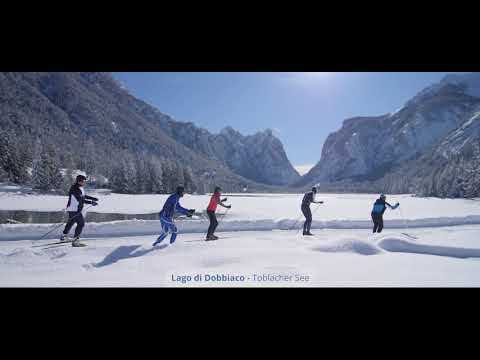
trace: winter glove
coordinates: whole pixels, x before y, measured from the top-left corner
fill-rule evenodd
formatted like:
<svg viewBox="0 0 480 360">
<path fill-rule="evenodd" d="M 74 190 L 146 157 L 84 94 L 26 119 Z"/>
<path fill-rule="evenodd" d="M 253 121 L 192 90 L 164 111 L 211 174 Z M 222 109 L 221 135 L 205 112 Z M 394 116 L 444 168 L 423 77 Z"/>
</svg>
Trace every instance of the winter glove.
<svg viewBox="0 0 480 360">
<path fill-rule="evenodd" d="M 188 209 L 187 217 L 193 217 L 191 216 L 195 213 L 195 209 L 190 209 L 189 211 Z"/>
</svg>

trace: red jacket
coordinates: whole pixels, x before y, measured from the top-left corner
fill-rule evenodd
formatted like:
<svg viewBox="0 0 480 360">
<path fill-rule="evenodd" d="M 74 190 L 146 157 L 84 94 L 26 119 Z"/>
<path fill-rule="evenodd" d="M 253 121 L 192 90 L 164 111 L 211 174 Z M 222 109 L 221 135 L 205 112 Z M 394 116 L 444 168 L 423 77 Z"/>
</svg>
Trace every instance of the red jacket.
<svg viewBox="0 0 480 360">
<path fill-rule="evenodd" d="M 215 212 L 220 201 L 221 193 L 217 192 L 215 192 L 211 197 L 210 202 L 207 209 L 209 211 L 211 211 Z"/>
</svg>

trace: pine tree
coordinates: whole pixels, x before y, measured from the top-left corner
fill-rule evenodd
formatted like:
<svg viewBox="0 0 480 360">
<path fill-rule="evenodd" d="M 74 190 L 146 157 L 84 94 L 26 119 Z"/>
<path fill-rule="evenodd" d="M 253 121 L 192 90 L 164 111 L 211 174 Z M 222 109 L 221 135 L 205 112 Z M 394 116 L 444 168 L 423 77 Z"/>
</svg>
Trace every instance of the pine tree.
<svg viewBox="0 0 480 360">
<path fill-rule="evenodd" d="M 186 188 L 185 183 L 183 167 L 177 162 L 175 162 L 174 165 L 174 180 L 173 178 L 174 184 L 174 189 L 172 190 L 176 189 L 177 186 L 182 185 Z"/>
<path fill-rule="evenodd" d="M 129 188 L 128 180 L 124 171 L 124 166 L 123 168 L 122 164 L 119 164 L 113 168 L 110 177 L 110 185 L 112 189 L 112 191 L 119 193 L 127 193 Z"/>
<path fill-rule="evenodd" d="M 84 143 L 81 149 L 82 155 L 80 159 L 79 165 L 79 169 L 90 175 L 93 175 L 97 173 L 97 156 L 94 142 L 90 139 Z"/>
<path fill-rule="evenodd" d="M 34 160 L 34 164 L 32 172 L 32 184 L 35 189 L 44 191 L 48 191 L 53 189 L 57 190 L 62 187 L 62 184 L 64 180 L 61 174 L 58 160 L 55 151 L 53 147 L 42 147 L 41 153 L 36 155 L 39 157 Z"/>
<path fill-rule="evenodd" d="M 192 171 L 191 167 L 187 166 L 186 165 L 183 169 L 183 175 L 185 186 L 185 187 L 189 193 L 194 193 L 197 191 L 197 187 L 194 181 L 193 171 Z"/>
<path fill-rule="evenodd" d="M 135 162 L 136 180 L 136 193 L 146 193 L 148 187 L 149 175 L 146 162 L 144 158 L 137 158 Z"/>
<path fill-rule="evenodd" d="M 11 131 L 0 130 L 0 166 L 7 175 L 8 173 L 8 180 L 15 183 L 22 183 L 29 177 L 26 170 L 28 157 L 26 155 L 26 148 L 16 144 L 15 142 L 17 138 L 15 134 Z"/>
<path fill-rule="evenodd" d="M 146 163 L 147 177 L 147 184 L 146 191 L 149 193 L 157 193 L 162 192 L 163 188 L 162 177 L 163 179 L 162 170 L 162 164 L 157 159 L 152 157 L 152 158 L 148 159 Z"/>
<path fill-rule="evenodd" d="M 174 176 L 173 175 L 173 170 L 172 165 L 170 160 L 166 159 L 166 160 L 162 162 L 162 182 L 164 191 L 162 192 L 166 193 L 170 193 L 173 192 L 173 186 L 174 188 L 173 180 Z"/>
<path fill-rule="evenodd" d="M 120 193 L 128 194 L 132 194 L 137 192 L 137 177 L 135 166 L 132 160 L 127 157 L 120 162 L 113 170 L 112 172 L 110 181 L 113 191 Z"/>
</svg>

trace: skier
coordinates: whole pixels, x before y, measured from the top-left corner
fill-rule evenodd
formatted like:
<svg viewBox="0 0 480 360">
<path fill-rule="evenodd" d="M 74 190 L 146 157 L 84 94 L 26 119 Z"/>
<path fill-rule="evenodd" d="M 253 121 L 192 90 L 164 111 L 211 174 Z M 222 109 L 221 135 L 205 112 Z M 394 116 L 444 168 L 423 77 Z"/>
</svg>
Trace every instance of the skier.
<svg viewBox="0 0 480 360">
<path fill-rule="evenodd" d="M 218 222 L 216 218 L 215 212 L 217 208 L 217 204 L 230 210 L 231 205 L 227 205 L 223 204 L 228 198 L 221 199 L 221 193 L 222 189 L 217 186 L 214 191 L 214 193 L 211 197 L 209 204 L 207 208 L 207 213 L 209 217 L 210 223 L 207 234 L 206 241 L 216 240 L 219 238 L 214 235 L 215 230 L 218 225 Z"/>
<path fill-rule="evenodd" d="M 83 247 L 87 245 L 79 242 L 81 233 L 85 224 L 84 217 L 82 211 L 85 204 L 90 204 L 97 207 L 99 199 L 85 195 L 84 187 L 87 179 L 84 175 L 77 175 L 75 184 L 72 185 L 69 191 L 69 196 L 66 210 L 69 215 L 69 219 L 65 227 L 62 235 L 59 241 L 68 241 L 68 234 L 75 223 L 77 224 L 72 243 L 72 247 Z"/>
<path fill-rule="evenodd" d="M 153 246 L 155 246 L 162 242 L 171 232 L 170 244 L 174 243 L 176 239 L 178 230 L 173 221 L 173 215 L 177 212 L 190 217 L 195 213 L 195 209 L 191 209 L 189 210 L 182 207 L 179 203 L 180 198 L 184 196 L 185 191 L 183 186 L 178 186 L 175 193 L 169 196 L 159 214 L 160 222 L 161 222 L 162 232 L 158 238 L 154 243 Z"/>
<path fill-rule="evenodd" d="M 397 202 L 397 204 L 393 206 L 386 202 L 386 195 L 382 194 L 381 194 L 379 199 L 375 201 L 371 215 L 374 225 L 373 229 L 373 233 L 377 233 L 375 232 L 381 233 L 383 228 L 383 215 L 385 211 L 387 206 L 391 209 L 393 210 L 397 208 L 400 204 Z"/>
<path fill-rule="evenodd" d="M 323 201 L 315 201 L 315 196 L 317 192 L 317 191 L 316 187 L 312 187 L 312 191 L 306 193 L 303 198 L 301 208 L 301 210 L 304 215 L 306 219 L 306 220 L 303 227 L 303 235 L 306 236 L 313 236 L 313 235 L 310 231 L 310 229 L 312 221 L 312 215 L 310 207 L 310 204 L 313 203 L 323 204 Z"/>
</svg>

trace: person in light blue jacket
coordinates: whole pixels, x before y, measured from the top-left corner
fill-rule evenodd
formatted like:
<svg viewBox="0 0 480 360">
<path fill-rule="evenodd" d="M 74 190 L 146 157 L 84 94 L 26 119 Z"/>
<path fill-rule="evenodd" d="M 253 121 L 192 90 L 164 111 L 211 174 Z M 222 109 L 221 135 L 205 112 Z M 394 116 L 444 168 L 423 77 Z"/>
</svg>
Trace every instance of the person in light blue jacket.
<svg viewBox="0 0 480 360">
<path fill-rule="evenodd" d="M 180 198 L 184 196 L 185 191 L 183 186 L 179 186 L 174 194 L 170 195 L 166 201 L 162 209 L 159 214 L 160 222 L 161 222 L 162 232 L 158 238 L 153 245 L 154 246 L 160 244 L 171 232 L 170 244 L 174 243 L 176 239 L 178 231 L 176 226 L 173 220 L 173 215 L 177 212 L 186 216 L 191 217 L 195 213 L 195 209 L 191 209 L 189 210 L 182 207 L 179 202 Z"/>
<path fill-rule="evenodd" d="M 397 204 L 393 206 L 386 202 L 386 195 L 382 194 L 381 194 L 379 199 L 375 201 L 371 215 L 374 225 L 373 229 L 373 233 L 377 233 L 375 232 L 381 233 L 383 229 L 383 215 L 387 207 L 387 205 L 390 209 L 394 210 L 400 205 L 397 201 Z"/>
</svg>

